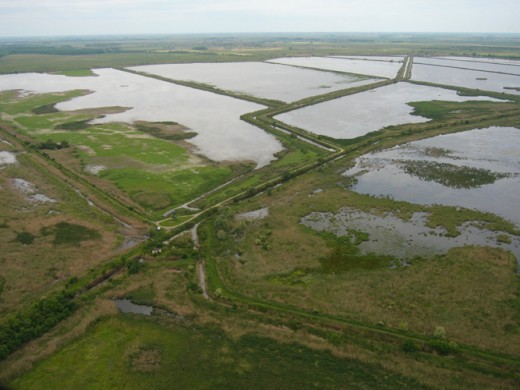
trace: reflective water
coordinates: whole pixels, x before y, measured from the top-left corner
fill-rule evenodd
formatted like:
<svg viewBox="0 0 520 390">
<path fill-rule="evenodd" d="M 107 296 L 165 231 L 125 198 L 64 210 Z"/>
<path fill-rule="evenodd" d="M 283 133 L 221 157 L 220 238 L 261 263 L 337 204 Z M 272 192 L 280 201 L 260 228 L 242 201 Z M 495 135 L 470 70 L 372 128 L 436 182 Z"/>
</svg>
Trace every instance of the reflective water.
<svg viewBox="0 0 520 390">
<path fill-rule="evenodd" d="M 367 80 L 353 76 L 328 72 L 322 72 L 310 69 L 305 69 L 270 63 L 252 62 L 243 62 L 239 63 L 204 63 L 153 65 L 133 67 L 129 69 L 174 79 L 198 82 L 215 86 L 221 89 L 228 90 L 264 98 L 274 99 L 289 102 L 333 91 L 367 84 Z"/>
<path fill-rule="evenodd" d="M 472 245 L 498 247 L 510 250 L 520 260 L 520 238 L 508 235 L 511 240 L 510 244 L 497 242 L 498 235 L 504 233 L 497 233 L 475 227 L 468 223 L 459 228 L 460 235 L 456 237 L 447 237 L 443 228 L 432 229 L 426 225 L 428 213 L 415 213 L 409 221 L 402 220 L 391 213 L 387 213 L 383 215 L 377 215 L 347 207 L 339 210 L 337 214 L 318 212 L 314 212 L 302 218 L 301 223 L 317 231 L 327 231 L 340 236 L 349 236 L 348 230 L 353 229 L 370 234 L 368 241 L 362 242 L 358 247 L 365 253 L 372 252 L 380 254 L 391 255 L 401 259 L 412 258 L 416 256 L 430 257 L 434 254 L 441 253 L 446 253 L 449 249 L 466 245 Z"/>
<path fill-rule="evenodd" d="M 426 65 L 414 63 L 412 70 L 412 80 L 428 82 L 439 84 L 457 86 L 468 88 L 499 92 L 505 92 L 511 94 L 520 94 L 520 91 L 504 88 L 520 88 L 520 76 L 500 74 L 478 71 Z"/>
<path fill-rule="evenodd" d="M 151 315 L 153 309 L 151 306 L 139 305 L 135 304 L 127 299 L 115 299 L 114 302 L 116 306 L 121 312 L 126 313 L 130 313 L 146 315 Z"/>
<path fill-rule="evenodd" d="M 418 64 L 418 63 L 430 65 L 450 66 L 455 67 L 465 68 L 475 70 L 480 70 L 494 72 L 500 72 L 507 73 L 516 74 L 520 76 L 520 62 L 516 65 L 511 64 L 507 63 L 503 64 L 498 64 L 486 62 L 481 62 L 462 60 L 455 58 L 430 58 L 414 57 L 414 64 Z"/>
<path fill-rule="evenodd" d="M 332 57 L 288 57 L 270 60 L 267 62 L 289 65 L 320 69 L 358 74 L 386 78 L 395 78 L 402 64 L 398 62 L 372 61 Z"/>
<path fill-rule="evenodd" d="M 473 208 L 494 213 L 520 225 L 520 151 L 520 130 L 515 128 L 492 127 L 439 136 L 399 146 L 388 150 L 362 156 L 356 160 L 356 165 L 343 174 L 357 177 L 357 183 L 353 188 L 356 192 L 380 196 L 391 196 L 396 199 L 421 204 L 440 204 Z M 431 178 L 407 173 L 407 164 L 416 161 L 425 161 L 440 164 L 448 164 L 454 167 L 468 167 L 476 171 L 485 170 L 498 174 L 493 183 L 474 187 L 470 185 L 460 188 L 446 186 Z M 464 176 L 453 178 L 464 180 Z"/>
<path fill-rule="evenodd" d="M 359 60 L 377 61 L 396 62 L 400 62 L 402 63 L 404 59 L 404 56 L 331 56 L 329 57 L 337 58 L 341 58 Z"/>
<path fill-rule="evenodd" d="M 406 103 L 421 101 L 442 100 L 459 102 L 477 100 L 499 101 L 499 100 L 487 97 L 473 97 L 459 96 L 455 91 L 401 82 L 395 84 L 325 102 L 320 104 L 309 106 L 282 114 L 275 118 L 288 124 L 299 127 L 317 134 L 325 135 L 339 139 L 349 139 L 358 137 L 387 126 L 400 124 L 428 122 L 430 119 L 415 115 L 411 115 L 413 108 Z"/>
<path fill-rule="evenodd" d="M 198 148 L 200 153 L 216 161 L 232 160 L 250 160 L 256 162 L 258 166 L 263 166 L 275 159 L 274 154 L 283 149 L 281 143 L 273 136 L 258 128 L 241 121 L 240 116 L 246 113 L 258 110 L 264 107 L 257 104 L 178 85 L 113 69 L 95 69 L 96 77 L 69 77 L 65 76 L 33 73 L 0 75 L 0 90 L 18 89 L 36 93 L 57 92 L 79 89 L 90 90 L 94 92 L 59 104 L 55 107 L 60 110 L 72 110 L 105 107 L 127 107 L 127 111 L 107 115 L 94 121 L 94 123 L 150 121 L 175 121 L 196 132 L 196 136 L 189 141 Z"/>
</svg>

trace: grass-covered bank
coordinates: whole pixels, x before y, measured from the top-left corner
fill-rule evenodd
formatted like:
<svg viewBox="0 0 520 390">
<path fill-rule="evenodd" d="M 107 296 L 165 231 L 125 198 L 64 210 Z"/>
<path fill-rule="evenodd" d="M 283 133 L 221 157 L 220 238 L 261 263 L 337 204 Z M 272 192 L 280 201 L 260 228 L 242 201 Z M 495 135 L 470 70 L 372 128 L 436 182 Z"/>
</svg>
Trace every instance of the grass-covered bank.
<svg viewBox="0 0 520 390">
<path fill-rule="evenodd" d="M 418 382 L 390 372 L 377 365 L 366 364 L 333 356 L 328 351 L 316 351 L 299 344 L 282 344 L 271 339 L 252 335 L 245 335 L 233 340 L 218 328 L 190 327 L 120 315 L 103 320 L 96 324 L 82 337 L 37 366 L 34 371 L 16 380 L 11 384 L 12 388 L 52 389 L 58 387 L 81 389 L 90 388 L 115 388 L 140 389 L 147 387 L 158 389 L 169 389 L 173 387 L 181 389 L 242 388 L 258 389 L 267 388 L 299 389 L 306 388 L 382 388 L 423 388 Z"/>
</svg>

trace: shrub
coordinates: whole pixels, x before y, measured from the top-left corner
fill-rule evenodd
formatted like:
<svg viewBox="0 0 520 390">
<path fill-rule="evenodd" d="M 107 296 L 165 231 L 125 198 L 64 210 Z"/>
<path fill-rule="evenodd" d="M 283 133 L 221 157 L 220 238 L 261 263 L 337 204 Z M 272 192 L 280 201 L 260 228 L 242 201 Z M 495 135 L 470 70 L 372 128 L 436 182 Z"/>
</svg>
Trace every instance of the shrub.
<svg viewBox="0 0 520 390">
<path fill-rule="evenodd" d="M 32 234 L 28 232 L 20 232 L 22 233 L 18 233 L 16 238 L 13 240 L 16 242 L 18 242 L 24 245 L 31 245 L 33 242 L 35 238 L 36 237 Z"/>
<path fill-rule="evenodd" d="M 414 342 L 410 340 L 408 340 L 403 343 L 402 348 L 403 351 L 409 353 L 416 352 L 418 349 Z"/>
</svg>

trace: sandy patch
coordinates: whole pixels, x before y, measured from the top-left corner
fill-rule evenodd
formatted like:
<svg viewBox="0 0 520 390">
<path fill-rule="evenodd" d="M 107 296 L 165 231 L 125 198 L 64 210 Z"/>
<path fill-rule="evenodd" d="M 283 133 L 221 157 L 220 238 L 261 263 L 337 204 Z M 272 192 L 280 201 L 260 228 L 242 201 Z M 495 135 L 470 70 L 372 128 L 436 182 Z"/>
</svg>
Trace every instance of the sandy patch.
<svg viewBox="0 0 520 390">
<path fill-rule="evenodd" d="M 39 203 L 54 203 L 57 201 L 51 198 L 50 198 L 43 194 L 37 193 L 36 188 L 33 184 L 23 179 L 19 178 L 12 178 L 11 182 L 14 188 L 27 197 L 28 201 Z"/>
<path fill-rule="evenodd" d="M 84 170 L 89 173 L 94 175 L 98 175 L 101 171 L 107 169 L 107 167 L 103 165 L 87 165 Z"/>
<path fill-rule="evenodd" d="M 16 157 L 14 153 L 5 151 L 0 151 L 0 165 L 6 165 L 15 164 L 17 160 L 16 161 Z"/>
<path fill-rule="evenodd" d="M 235 220 L 239 221 L 250 220 L 248 221 L 255 220 L 260 220 L 266 218 L 269 214 L 269 209 L 270 208 L 267 207 L 263 208 L 248 212 L 239 214 L 235 216 Z"/>
</svg>

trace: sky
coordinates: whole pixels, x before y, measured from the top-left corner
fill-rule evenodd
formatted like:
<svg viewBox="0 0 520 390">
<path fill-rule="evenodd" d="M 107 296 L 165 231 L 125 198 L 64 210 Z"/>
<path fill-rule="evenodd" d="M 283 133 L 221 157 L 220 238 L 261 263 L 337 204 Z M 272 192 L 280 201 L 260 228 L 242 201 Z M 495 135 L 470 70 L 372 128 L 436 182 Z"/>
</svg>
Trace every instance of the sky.
<svg viewBox="0 0 520 390">
<path fill-rule="evenodd" d="M 211 0 L 0 0 L 0 37 L 15 36 L 98 35 L 111 34 L 176 33 L 266 32 L 479 32 L 520 33 L 520 0 Z"/>
</svg>

